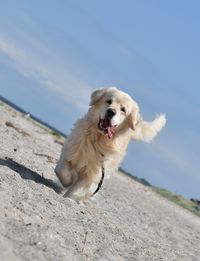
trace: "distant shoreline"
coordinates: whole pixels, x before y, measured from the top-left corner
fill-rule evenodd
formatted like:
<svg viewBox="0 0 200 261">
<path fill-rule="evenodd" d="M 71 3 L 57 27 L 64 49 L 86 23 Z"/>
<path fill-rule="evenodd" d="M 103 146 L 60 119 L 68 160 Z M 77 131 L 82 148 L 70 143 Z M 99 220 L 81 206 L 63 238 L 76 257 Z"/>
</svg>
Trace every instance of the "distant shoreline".
<svg viewBox="0 0 200 261">
<path fill-rule="evenodd" d="M 31 117 L 30 118 L 45 126 L 56 133 L 63 137 L 66 137 L 66 135 L 62 132 L 56 128 L 49 124 L 43 121 L 37 117 L 31 114 L 30 112 L 26 111 L 14 103 L 7 99 L 2 96 L 0 96 L 0 101 L 1 101 L 7 104 L 16 110 L 20 112 L 25 115 L 30 115 L 27 117 Z"/>
</svg>

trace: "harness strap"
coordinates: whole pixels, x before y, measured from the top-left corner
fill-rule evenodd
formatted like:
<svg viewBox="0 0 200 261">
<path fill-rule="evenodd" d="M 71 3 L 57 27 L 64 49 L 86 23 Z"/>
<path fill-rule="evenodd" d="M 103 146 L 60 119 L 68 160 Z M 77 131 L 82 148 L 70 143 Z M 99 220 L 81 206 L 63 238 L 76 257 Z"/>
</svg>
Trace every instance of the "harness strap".
<svg viewBox="0 0 200 261">
<path fill-rule="evenodd" d="M 105 169 L 103 165 L 102 168 L 102 175 L 99 183 L 97 188 L 94 192 L 93 195 L 94 195 L 98 192 L 102 185 L 104 178 L 105 173 Z"/>
</svg>

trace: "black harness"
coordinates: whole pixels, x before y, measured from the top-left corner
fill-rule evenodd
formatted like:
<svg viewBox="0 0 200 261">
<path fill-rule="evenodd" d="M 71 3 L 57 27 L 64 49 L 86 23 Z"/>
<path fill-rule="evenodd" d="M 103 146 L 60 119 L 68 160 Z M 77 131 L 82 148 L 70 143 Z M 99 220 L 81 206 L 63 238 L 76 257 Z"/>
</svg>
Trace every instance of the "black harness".
<svg viewBox="0 0 200 261">
<path fill-rule="evenodd" d="M 102 185 L 104 178 L 105 173 L 105 169 L 103 165 L 102 168 L 102 175 L 99 183 L 97 188 L 94 192 L 93 195 L 94 195 L 98 192 Z"/>
</svg>

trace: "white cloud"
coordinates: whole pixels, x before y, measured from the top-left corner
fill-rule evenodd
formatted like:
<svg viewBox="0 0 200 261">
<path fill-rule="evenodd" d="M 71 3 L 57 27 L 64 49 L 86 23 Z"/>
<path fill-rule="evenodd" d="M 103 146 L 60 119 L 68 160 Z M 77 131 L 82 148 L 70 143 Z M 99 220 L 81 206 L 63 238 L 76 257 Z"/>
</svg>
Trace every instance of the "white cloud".
<svg viewBox="0 0 200 261">
<path fill-rule="evenodd" d="M 74 105 L 78 108 L 82 110 L 86 110 L 91 90 L 88 85 L 76 76 L 73 72 L 66 69 L 57 59 L 55 64 L 55 53 L 54 55 L 49 52 L 47 48 L 44 48 L 44 53 L 42 49 L 42 44 L 32 41 L 32 45 L 29 46 L 17 43 L 17 42 L 4 37 L 5 36 L 0 35 L 0 52 L 1 52 L 8 57 L 10 65 L 14 67 L 19 73 L 26 77 L 32 78 L 37 81 L 42 86 L 55 92 L 60 95 L 68 102 Z"/>
</svg>

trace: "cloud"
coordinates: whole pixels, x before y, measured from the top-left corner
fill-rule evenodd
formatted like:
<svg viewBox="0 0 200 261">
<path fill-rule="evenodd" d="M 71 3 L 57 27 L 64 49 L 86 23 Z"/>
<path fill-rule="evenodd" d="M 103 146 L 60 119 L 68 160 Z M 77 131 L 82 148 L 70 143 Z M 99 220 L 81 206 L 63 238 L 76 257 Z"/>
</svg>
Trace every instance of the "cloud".
<svg viewBox="0 0 200 261">
<path fill-rule="evenodd" d="M 91 88 L 71 71 L 59 63 L 58 59 L 56 59 L 55 54 L 51 54 L 46 47 L 32 39 L 32 44 L 28 46 L 26 45 L 20 44 L 16 41 L 11 40 L 0 34 L 0 52 L 6 55 L 10 65 L 23 76 L 28 77 L 35 80 L 43 87 L 55 92 L 71 104 L 75 105 L 78 109 L 82 110 L 86 110 L 88 103 L 88 98 L 91 92 Z"/>
</svg>

